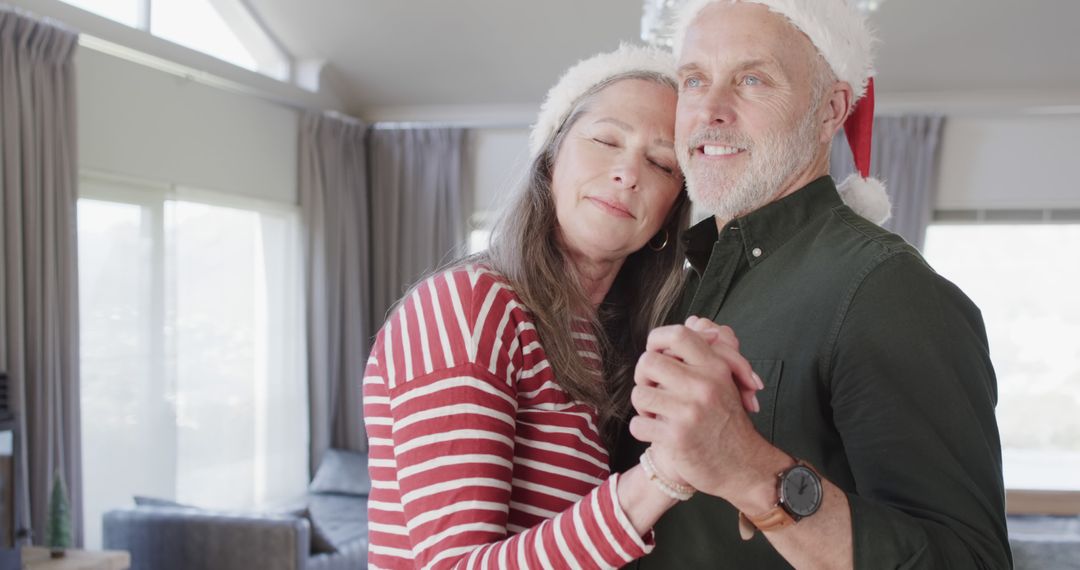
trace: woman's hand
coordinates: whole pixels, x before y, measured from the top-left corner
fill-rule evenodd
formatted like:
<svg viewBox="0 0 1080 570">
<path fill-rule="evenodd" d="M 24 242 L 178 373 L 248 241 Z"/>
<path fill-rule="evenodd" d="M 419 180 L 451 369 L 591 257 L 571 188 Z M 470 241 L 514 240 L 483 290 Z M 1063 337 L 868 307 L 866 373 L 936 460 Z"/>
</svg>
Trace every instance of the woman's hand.
<svg viewBox="0 0 1080 570">
<path fill-rule="evenodd" d="M 728 326 L 718 325 L 708 319 L 691 316 L 684 322 L 687 328 L 697 333 L 720 353 L 738 353 L 740 344 L 732 328 Z M 760 405 L 756 396 L 757 391 L 764 389 L 764 385 L 758 374 L 754 373 L 749 377 L 735 376 L 736 385 L 739 390 L 742 403 L 748 413 L 756 413 L 760 411 Z"/>
</svg>

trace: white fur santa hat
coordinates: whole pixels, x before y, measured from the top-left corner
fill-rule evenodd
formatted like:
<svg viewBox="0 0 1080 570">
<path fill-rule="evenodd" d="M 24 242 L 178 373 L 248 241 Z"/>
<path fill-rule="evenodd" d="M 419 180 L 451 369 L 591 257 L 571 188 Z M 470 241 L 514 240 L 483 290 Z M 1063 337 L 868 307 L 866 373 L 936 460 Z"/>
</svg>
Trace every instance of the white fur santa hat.
<svg viewBox="0 0 1080 570">
<path fill-rule="evenodd" d="M 846 0 L 689 0 L 680 11 L 674 29 L 674 54 L 680 54 L 687 29 L 702 10 L 713 2 L 744 2 L 764 5 L 771 11 L 785 17 L 799 30 L 807 36 L 828 64 L 837 78 L 852 85 L 854 109 L 845 122 L 844 128 L 858 172 L 841 182 L 838 189 L 844 201 L 857 213 L 879 224 L 883 223 L 891 216 L 891 206 L 883 182 L 869 177 L 874 108 L 873 61 L 874 36 L 863 14 Z"/>
<path fill-rule="evenodd" d="M 669 78 L 673 84 L 677 83 L 675 76 L 675 61 L 671 52 L 657 48 L 623 43 L 614 51 L 596 55 L 579 62 L 566 71 L 560 79 L 549 91 L 530 134 L 530 154 L 535 157 L 550 141 L 566 120 L 580 98 L 595 86 L 618 76 L 636 72 L 654 73 Z"/>
</svg>

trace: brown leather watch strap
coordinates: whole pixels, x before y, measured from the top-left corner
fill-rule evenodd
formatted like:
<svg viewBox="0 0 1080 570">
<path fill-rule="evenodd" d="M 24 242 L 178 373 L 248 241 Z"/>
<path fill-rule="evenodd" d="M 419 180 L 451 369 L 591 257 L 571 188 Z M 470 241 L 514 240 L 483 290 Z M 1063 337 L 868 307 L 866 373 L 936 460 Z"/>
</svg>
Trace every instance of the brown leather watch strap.
<svg viewBox="0 0 1080 570">
<path fill-rule="evenodd" d="M 740 512 L 739 515 L 739 522 L 740 536 L 745 540 L 752 538 L 755 531 L 759 530 L 763 532 L 767 532 L 779 529 L 795 524 L 795 519 L 780 506 L 776 506 L 760 516 L 750 516 Z"/>
<path fill-rule="evenodd" d="M 742 540 L 750 540 L 757 530 L 765 532 L 781 529 L 796 524 L 796 519 L 778 502 L 773 508 L 758 516 L 749 516 L 739 511 L 739 530 Z M 782 496 L 778 487 L 782 484 L 783 476 L 793 468 L 801 465 L 813 470 L 810 465 L 792 456 L 793 466 L 781 471 L 776 474 L 778 489 L 778 496 Z"/>
</svg>

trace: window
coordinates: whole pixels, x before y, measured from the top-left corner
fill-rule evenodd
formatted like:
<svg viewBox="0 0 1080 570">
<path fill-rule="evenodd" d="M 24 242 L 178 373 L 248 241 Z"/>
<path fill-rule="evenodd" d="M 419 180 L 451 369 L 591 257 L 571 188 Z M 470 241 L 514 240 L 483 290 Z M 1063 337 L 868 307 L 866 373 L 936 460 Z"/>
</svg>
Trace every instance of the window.
<svg viewBox="0 0 1080 570">
<path fill-rule="evenodd" d="M 308 424 L 298 219 L 296 208 L 187 190 L 170 191 L 110 181 L 83 180 L 78 208 L 83 440 L 86 537 L 88 548 L 100 547 L 101 517 L 106 510 L 131 505 L 132 495 L 147 495 L 210 508 L 245 509 L 283 501 L 302 493 L 308 481 Z"/>
<path fill-rule="evenodd" d="M 474 229 L 469 231 L 469 237 L 468 252 L 470 255 L 482 252 L 488 249 L 491 232 L 489 229 Z"/>
<path fill-rule="evenodd" d="M 62 0 L 67 3 L 116 21 L 151 33 L 159 37 L 239 66 L 284 81 L 290 80 L 292 73 L 291 57 L 286 53 L 250 10 L 249 5 L 241 0 Z"/>
<path fill-rule="evenodd" d="M 150 32 L 157 36 L 205 53 L 247 69 L 258 71 L 258 66 L 255 59 L 209 0 L 153 0 L 150 22 Z"/>
<path fill-rule="evenodd" d="M 1002 440 L 1006 488 L 1013 490 L 1080 491 L 1080 375 L 1080 296 L 1076 292 L 1080 286 L 1080 223 L 934 223 L 928 231 L 924 254 L 930 264 L 942 275 L 961 287 L 982 310 L 998 382 L 999 400 L 997 414 Z"/>
<path fill-rule="evenodd" d="M 495 213 L 488 211 L 477 211 L 472 214 L 466 222 L 467 242 L 466 246 L 468 255 L 480 253 L 488 249 L 495 220 Z"/>
</svg>

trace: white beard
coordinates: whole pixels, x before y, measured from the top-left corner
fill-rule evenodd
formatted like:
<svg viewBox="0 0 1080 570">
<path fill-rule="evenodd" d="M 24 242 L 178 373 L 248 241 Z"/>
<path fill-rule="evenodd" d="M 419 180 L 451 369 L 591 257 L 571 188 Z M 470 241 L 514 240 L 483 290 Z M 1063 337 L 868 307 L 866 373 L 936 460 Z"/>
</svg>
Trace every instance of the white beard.
<svg viewBox="0 0 1080 570">
<path fill-rule="evenodd" d="M 688 194 L 695 205 L 724 222 L 752 212 L 768 204 L 781 190 L 781 185 L 799 169 L 813 161 L 817 140 L 815 122 L 816 112 L 809 112 L 793 130 L 769 133 L 757 144 L 746 135 L 729 133 L 717 129 L 700 131 L 693 136 L 689 145 L 680 150 L 678 159 L 685 174 Z M 700 163 L 696 169 L 689 159 L 688 150 L 709 143 L 748 149 L 750 162 L 737 176 Z"/>
</svg>

